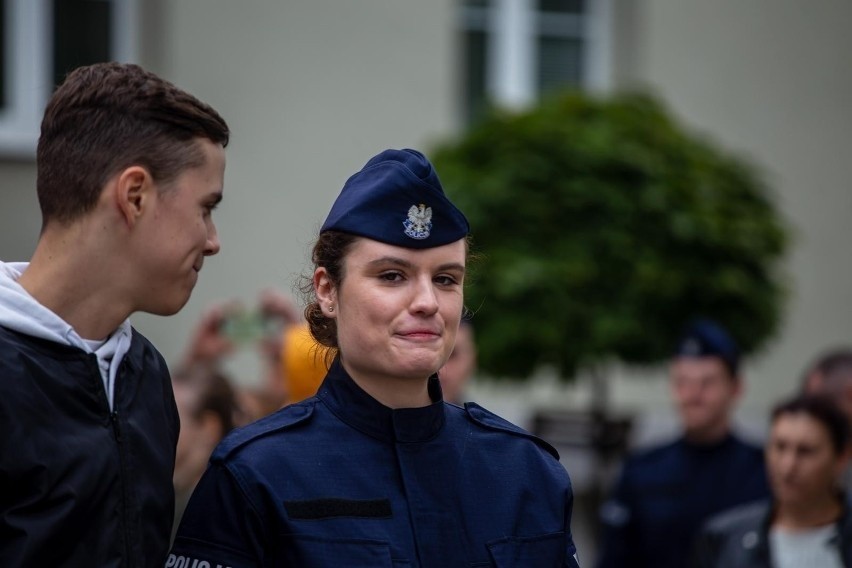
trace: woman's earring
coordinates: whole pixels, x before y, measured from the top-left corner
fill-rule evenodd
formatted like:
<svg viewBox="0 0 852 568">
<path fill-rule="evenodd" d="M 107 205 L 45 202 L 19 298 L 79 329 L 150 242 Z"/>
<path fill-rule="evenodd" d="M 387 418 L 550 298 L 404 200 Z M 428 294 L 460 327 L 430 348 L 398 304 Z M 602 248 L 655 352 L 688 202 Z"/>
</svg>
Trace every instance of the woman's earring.
<svg viewBox="0 0 852 568">
<path fill-rule="evenodd" d="M 334 310 L 334 309 L 333 305 L 329 305 L 328 310 L 331 314 Z"/>
</svg>

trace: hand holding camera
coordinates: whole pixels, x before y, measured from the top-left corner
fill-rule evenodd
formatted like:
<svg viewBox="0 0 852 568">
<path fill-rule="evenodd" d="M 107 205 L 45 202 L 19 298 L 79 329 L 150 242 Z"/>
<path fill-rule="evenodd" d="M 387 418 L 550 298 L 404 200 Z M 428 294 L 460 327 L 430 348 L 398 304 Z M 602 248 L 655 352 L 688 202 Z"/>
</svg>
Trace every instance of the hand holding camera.
<svg viewBox="0 0 852 568">
<path fill-rule="evenodd" d="M 285 328 L 301 321 L 301 315 L 290 297 L 268 288 L 260 293 L 256 308 L 246 309 L 242 303 L 236 300 L 231 300 L 212 306 L 205 310 L 192 335 L 185 357 L 187 362 L 213 363 L 234 352 L 237 348 L 255 343 L 265 357 L 275 359 L 279 357 L 282 334 Z"/>
</svg>

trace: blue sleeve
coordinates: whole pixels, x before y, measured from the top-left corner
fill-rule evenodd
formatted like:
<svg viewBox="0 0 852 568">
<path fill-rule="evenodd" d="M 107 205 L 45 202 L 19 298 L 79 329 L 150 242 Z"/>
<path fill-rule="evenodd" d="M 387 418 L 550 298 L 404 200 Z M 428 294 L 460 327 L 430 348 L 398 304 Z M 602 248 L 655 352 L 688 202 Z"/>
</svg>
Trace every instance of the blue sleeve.
<svg viewBox="0 0 852 568">
<path fill-rule="evenodd" d="M 209 466 L 193 493 L 182 518 L 172 550 L 167 559 L 166 568 L 201 565 L 218 566 L 225 568 L 258 568 L 262 566 L 265 537 L 264 522 L 256 507 L 246 495 L 231 471 L 221 464 L 214 463 Z"/>
</svg>

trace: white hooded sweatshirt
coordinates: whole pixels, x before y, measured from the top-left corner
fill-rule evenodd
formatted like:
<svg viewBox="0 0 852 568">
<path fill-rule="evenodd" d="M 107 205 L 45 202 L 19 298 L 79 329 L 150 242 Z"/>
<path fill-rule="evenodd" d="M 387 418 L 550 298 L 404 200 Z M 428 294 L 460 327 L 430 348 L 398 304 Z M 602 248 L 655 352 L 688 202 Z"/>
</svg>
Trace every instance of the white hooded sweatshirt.
<svg viewBox="0 0 852 568">
<path fill-rule="evenodd" d="M 130 321 L 126 320 L 104 341 L 85 340 L 66 322 L 56 314 L 39 303 L 22 287 L 16 282 L 28 266 L 27 262 L 9 263 L 0 262 L 0 325 L 23 334 L 78 348 L 87 353 L 94 353 L 97 357 L 100 371 L 110 409 L 113 409 L 114 392 L 116 376 L 122 360 L 129 349 L 132 335 Z"/>
</svg>

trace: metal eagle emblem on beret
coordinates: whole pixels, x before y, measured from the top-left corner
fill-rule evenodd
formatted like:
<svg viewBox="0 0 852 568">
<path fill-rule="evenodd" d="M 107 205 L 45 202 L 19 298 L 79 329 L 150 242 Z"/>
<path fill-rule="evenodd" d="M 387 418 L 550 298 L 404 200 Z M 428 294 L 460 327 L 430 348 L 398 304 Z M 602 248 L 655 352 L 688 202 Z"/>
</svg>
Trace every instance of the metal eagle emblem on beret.
<svg viewBox="0 0 852 568">
<path fill-rule="evenodd" d="M 408 218 L 403 223 L 405 230 L 405 234 L 411 238 L 418 240 L 425 239 L 429 237 L 432 227 L 432 207 L 427 207 L 423 204 L 411 206 L 408 211 Z"/>
</svg>

